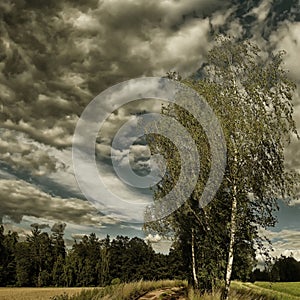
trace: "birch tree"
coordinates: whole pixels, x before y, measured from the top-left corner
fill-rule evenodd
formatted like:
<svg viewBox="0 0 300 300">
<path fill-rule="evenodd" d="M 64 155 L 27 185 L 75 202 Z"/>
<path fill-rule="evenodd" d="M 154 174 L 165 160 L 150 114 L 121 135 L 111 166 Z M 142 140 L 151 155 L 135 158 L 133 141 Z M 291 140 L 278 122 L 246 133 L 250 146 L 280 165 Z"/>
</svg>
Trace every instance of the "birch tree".
<svg viewBox="0 0 300 300">
<path fill-rule="evenodd" d="M 223 38 L 210 52 L 209 56 L 208 79 L 190 84 L 201 93 L 203 93 L 221 120 L 227 143 L 228 154 L 227 171 L 224 178 L 231 195 L 231 220 L 229 234 L 230 238 L 223 299 L 228 298 L 234 255 L 236 227 L 243 224 L 239 224 L 238 205 L 251 206 L 255 223 L 264 227 L 275 225 L 273 213 L 276 208 L 278 198 L 287 199 L 295 196 L 297 180 L 297 174 L 291 171 L 286 171 L 284 163 L 284 146 L 289 143 L 292 132 L 297 135 L 295 123 L 292 116 L 293 112 L 292 98 L 295 87 L 294 83 L 289 80 L 286 72 L 282 67 L 283 51 L 273 55 L 267 60 L 261 59 L 259 48 L 249 42 L 236 43 L 230 39 Z"/>
<path fill-rule="evenodd" d="M 213 206 L 209 205 L 203 209 L 192 208 L 192 214 L 197 225 L 201 224 L 206 231 L 214 227 L 223 228 L 225 242 L 226 262 L 225 267 L 219 266 L 223 273 L 224 285 L 222 299 L 228 299 L 235 257 L 243 227 L 247 226 L 248 233 L 246 242 L 253 248 L 256 241 L 258 246 L 261 239 L 259 228 L 266 228 L 275 225 L 276 219 L 273 214 L 278 208 L 277 199 L 289 199 L 296 196 L 296 189 L 299 178 L 298 174 L 285 168 L 284 147 L 289 143 L 292 133 L 298 136 L 293 118 L 293 108 L 292 99 L 295 88 L 295 84 L 288 79 L 287 72 L 282 68 L 283 52 L 273 54 L 267 58 L 262 58 L 259 47 L 247 41 L 237 42 L 229 38 L 221 37 L 209 53 L 208 62 L 201 76 L 197 75 L 182 81 L 205 98 L 221 122 L 227 146 L 227 163 L 226 170 L 221 188 L 221 200 L 226 201 L 228 215 L 219 221 L 226 220 L 227 224 L 219 224 L 217 219 L 212 220 L 214 214 L 207 214 Z M 206 179 L 209 166 L 209 150 L 203 132 L 193 120 L 191 116 L 175 105 L 169 106 L 162 111 L 170 115 L 189 128 L 204 158 L 202 172 L 199 177 L 199 183 L 187 203 L 181 208 L 180 213 L 189 208 L 190 201 L 198 201 Z M 168 176 L 154 193 L 156 198 L 168 192 L 176 180 L 180 167 L 180 158 L 176 158 L 176 150 L 172 148 L 170 141 L 164 141 L 162 137 L 156 136 L 149 139 L 151 149 L 157 149 L 157 143 L 162 151 L 170 154 L 165 155 L 168 166 Z M 181 231 L 182 227 L 176 227 L 173 215 L 165 220 L 148 225 L 153 228 L 163 228 L 173 224 L 173 231 Z M 213 240 L 214 236 L 206 235 Z M 212 230 L 216 235 L 223 236 Z M 151 143 L 156 145 L 151 148 Z"/>
</svg>

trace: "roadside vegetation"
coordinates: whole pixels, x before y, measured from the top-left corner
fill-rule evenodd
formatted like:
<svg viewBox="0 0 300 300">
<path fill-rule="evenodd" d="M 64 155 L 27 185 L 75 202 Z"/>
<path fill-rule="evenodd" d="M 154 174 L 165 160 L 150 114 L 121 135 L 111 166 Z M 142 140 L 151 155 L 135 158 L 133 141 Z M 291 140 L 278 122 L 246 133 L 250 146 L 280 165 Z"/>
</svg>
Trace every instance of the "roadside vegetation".
<svg viewBox="0 0 300 300">
<path fill-rule="evenodd" d="M 159 281 L 141 281 L 129 283 L 125 283 L 107 286 L 107 287 L 100 289 L 86 290 L 82 291 L 79 295 L 76 295 L 69 297 L 67 295 L 63 295 L 57 296 L 50 300 L 98 300 L 102 299 L 121 300 L 130 300 L 137 299 L 141 296 L 150 291 L 159 289 L 163 288 L 182 287 L 187 288 L 187 281 L 173 280 L 161 280 Z"/>
<path fill-rule="evenodd" d="M 221 289 L 217 289 L 209 293 L 205 292 L 204 294 L 189 287 L 188 286 L 186 281 L 175 281 L 165 280 L 163 281 L 142 281 L 125 284 L 112 285 L 102 289 L 84 290 L 79 294 L 71 296 L 62 295 L 51 298 L 53 300 L 97 300 L 101 299 L 124 300 L 130 300 L 137 299 L 147 292 L 163 288 L 182 287 L 186 288 L 186 300 L 219 300 L 222 294 Z M 229 295 L 230 300 L 300 300 L 300 282 L 286 283 L 273 283 L 267 282 L 245 283 L 234 281 Z M 165 300 L 168 297 L 167 294 Z M 161 297 L 162 300 L 165 298 Z"/>
</svg>

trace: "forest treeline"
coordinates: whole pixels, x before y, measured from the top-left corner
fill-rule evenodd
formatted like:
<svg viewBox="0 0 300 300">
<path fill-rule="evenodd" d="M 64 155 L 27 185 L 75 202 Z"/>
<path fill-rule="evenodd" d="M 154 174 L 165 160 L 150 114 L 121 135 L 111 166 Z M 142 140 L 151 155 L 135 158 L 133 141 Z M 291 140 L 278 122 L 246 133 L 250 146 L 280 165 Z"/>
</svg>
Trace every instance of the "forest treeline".
<svg viewBox="0 0 300 300">
<path fill-rule="evenodd" d="M 51 229 L 51 234 L 42 231 L 37 224 L 33 224 L 31 234 L 27 235 L 26 240 L 20 241 L 17 232 L 4 233 L 4 227 L 0 225 L 0 286 L 31 286 L 35 287 L 52 286 L 103 286 L 113 283 L 136 281 L 141 280 L 180 279 L 188 279 L 189 271 L 186 267 L 179 250 L 175 247 L 171 249 L 168 255 L 157 253 L 143 240 L 137 237 L 131 238 L 124 236 L 118 236 L 113 240 L 108 236 L 104 239 L 99 239 L 93 232 L 88 236 L 84 236 L 79 242 L 75 241 L 71 249 L 67 249 L 63 238 L 64 234 L 65 224 L 55 224 Z M 251 280 L 295 281 L 300 279 L 300 263 L 293 258 L 281 256 L 268 270 L 261 271 L 257 269 L 252 273 Z M 233 278 L 243 280 L 236 272 Z"/>
<path fill-rule="evenodd" d="M 121 236 L 112 239 L 108 236 L 104 239 L 99 239 L 93 232 L 89 236 L 85 236 L 79 241 L 75 241 L 71 249 L 67 249 L 64 239 L 64 224 L 55 224 L 51 229 L 51 234 L 42 231 L 37 224 L 33 224 L 31 234 L 27 235 L 26 239 L 21 241 L 17 233 L 13 232 L 4 233 L 4 227 L 0 225 L 0 286 L 31 286 L 35 287 L 52 286 L 104 286 L 112 283 L 136 281 L 141 279 L 148 280 L 156 280 L 170 278 L 182 278 L 186 276 L 180 266 L 176 253 L 171 251 L 169 255 L 157 253 L 144 240 L 137 237 L 132 238 Z"/>
<path fill-rule="evenodd" d="M 274 262 L 268 267 L 263 270 L 258 269 L 258 268 L 253 271 L 252 276 L 252 281 L 261 281 L 284 282 L 296 282 L 300 281 L 300 261 L 297 261 L 292 255 L 288 257 L 282 255 L 278 258 L 276 258 Z"/>
</svg>

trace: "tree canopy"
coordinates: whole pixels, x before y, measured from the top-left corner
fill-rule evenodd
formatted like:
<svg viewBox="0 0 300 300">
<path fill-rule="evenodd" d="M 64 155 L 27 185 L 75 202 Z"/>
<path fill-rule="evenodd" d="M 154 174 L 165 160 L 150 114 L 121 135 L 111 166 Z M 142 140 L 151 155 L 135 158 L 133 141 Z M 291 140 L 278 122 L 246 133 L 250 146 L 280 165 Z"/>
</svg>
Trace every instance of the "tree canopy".
<svg viewBox="0 0 300 300">
<path fill-rule="evenodd" d="M 176 237 L 185 253 L 190 253 L 187 263 L 194 283 L 204 290 L 211 289 L 217 279 L 224 281 L 224 299 L 228 299 L 229 288 L 232 275 L 242 272 L 246 278 L 250 275 L 251 269 L 255 263 L 255 251 L 258 247 L 264 254 L 268 254 L 262 242 L 263 237 L 259 233 L 259 229 L 275 225 L 276 221 L 274 213 L 278 208 L 277 199 L 288 200 L 296 196 L 296 188 L 299 181 L 299 174 L 285 168 L 284 155 L 284 147 L 290 140 L 292 134 L 297 134 L 295 123 L 293 119 L 293 109 L 292 98 L 296 86 L 288 77 L 282 66 L 284 52 L 279 52 L 264 59 L 258 46 L 248 41 L 235 41 L 231 38 L 219 37 L 208 55 L 208 63 L 201 72 L 181 82 L 194 90 L 207 101 L 221 123 L 227 147 L 227 163 L 222 184 L 213 201 L 203 208 L 199 207 L 200 197 L 206 183 L 211 162 L 210 148 L 203 129 L 193 118 L 191 114 L 183 110 L 179 105 L 171 104 L 162 108 L 162 113 L 176 119 L 186 128 L 197 145 L 201 160 L 201 170 L 195 190 L 185 204 L 178 210 L 165 219 L 153 222 L 145 212 L 146 229 L 165 233 L 169 230 L 174 232 Z M 167 161 L 167 171 L 162 183 L 156 187 L 154 199 L 159 199 L 172 189 L 180 173 L 180 157 L 171 141 L 159 135 L 153 135 L 148 139 L 152 153 L 161 152 Z M 239 270 L 235 269 L 234 264 L 239 264 Z M 193 260 L 195 250 L 197 259 Z M 193 270 L 197 269 L 197 278 Z"/>
</svg>

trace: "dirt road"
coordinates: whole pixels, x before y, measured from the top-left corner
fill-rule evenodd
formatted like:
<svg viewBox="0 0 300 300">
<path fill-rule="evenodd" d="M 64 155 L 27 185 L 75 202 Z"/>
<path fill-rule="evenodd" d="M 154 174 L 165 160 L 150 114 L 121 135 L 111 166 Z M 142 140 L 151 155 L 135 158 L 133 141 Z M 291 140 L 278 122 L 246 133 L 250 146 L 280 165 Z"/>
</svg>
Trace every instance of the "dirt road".
<svg viewBox="0 0 300 300">
<path fill-rule="evenodd" d="M 157 290 L 152 291 L 138 298 L 138 300 L 187 300 L 185 289 L 183 288 L 173 287 L 175 288 L 164 288 Z"/>
</svg>

